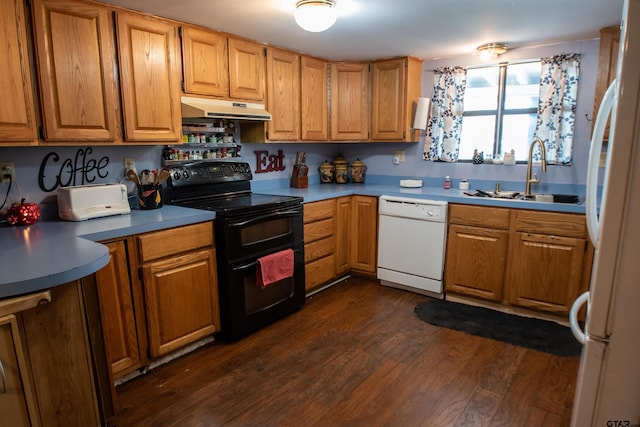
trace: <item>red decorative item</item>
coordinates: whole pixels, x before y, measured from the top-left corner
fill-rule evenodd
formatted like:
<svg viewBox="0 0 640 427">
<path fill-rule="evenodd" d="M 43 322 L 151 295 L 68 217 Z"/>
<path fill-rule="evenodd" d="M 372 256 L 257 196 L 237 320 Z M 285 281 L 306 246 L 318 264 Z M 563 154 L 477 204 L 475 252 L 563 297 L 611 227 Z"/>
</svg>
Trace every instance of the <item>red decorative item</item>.
<svg viewBox="0 0 640 427">
<path fill-rule="evenodd" d="M 25 199 L 22 199 L 20 203 L 13 203 L 8 212 L 7 221 L 12 225 L 30 225 L 35 223 L 39 220 L 41 213 L 39 206 L 35 203 L 25 203 Z"/>
</svg>

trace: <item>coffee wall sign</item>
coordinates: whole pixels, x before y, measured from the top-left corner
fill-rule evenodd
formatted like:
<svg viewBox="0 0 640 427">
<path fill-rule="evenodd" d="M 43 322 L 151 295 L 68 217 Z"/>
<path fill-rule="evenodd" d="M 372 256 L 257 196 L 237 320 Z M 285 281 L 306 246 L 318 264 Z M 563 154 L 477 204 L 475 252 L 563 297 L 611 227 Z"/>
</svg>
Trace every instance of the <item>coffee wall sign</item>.
<svg viewBox="0 0 640 427">
<path fill-rule="evenodd" d="M 255 151 L 256 158 L 256 162 L 255 173 L 264 173 L 268 172 L 281 171 L 285 170 L 284 159 L 284 154 L 282 150 L 278 150 L 278 154 L 271 154 L 266 150 L 261 151 Z"/>
<path fill-rule="evenodd" d="M 41 163 L 38 175 L 38 183 L 41 190 L 45 192 L 51 192 L 60 187 L 91 184 L 95 182 L 97 178 L 105 179 L 108 175 L 107 167 L 109 163 L 109 159 L 106 155 L 100 158 L 94 158 L 90 155 L 94 152 L 91 147 L 77 149 L 75 156 L 65 159 L 61 159 L 57 153 L 53 152 L 48 153 L 44 158 Z"/>
</svg>

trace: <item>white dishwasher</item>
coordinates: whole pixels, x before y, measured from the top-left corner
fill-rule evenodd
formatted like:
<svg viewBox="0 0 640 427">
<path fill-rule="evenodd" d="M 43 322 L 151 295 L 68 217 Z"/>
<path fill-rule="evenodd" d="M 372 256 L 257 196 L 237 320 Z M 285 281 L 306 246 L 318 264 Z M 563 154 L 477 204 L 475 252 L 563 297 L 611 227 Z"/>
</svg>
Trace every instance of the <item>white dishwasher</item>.
<svg viewBox="0 0 640 427">
<path fill-rule="evenodd" d="M 395 287 L 438 298 L 443 298 L 443 274 L 446 239 L 447 215 L 447 202 L 421 199 L 387 196 L 380 196 L 379 201 L 379 223 L 377 276 L 382 285 Z"/>
</svg>

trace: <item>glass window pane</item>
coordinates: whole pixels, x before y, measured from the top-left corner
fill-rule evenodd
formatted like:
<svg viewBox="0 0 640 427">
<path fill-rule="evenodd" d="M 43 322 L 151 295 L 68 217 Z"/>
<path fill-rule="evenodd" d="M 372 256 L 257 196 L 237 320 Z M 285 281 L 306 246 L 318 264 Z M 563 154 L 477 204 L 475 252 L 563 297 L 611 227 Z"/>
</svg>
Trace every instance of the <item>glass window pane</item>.
<svg viewBox="0 0 640 427">
<path fill-rule="evenodd" d="M 463 118 L 459 156 L 459 160 L 472 160 L 474 149 L 478 149 L 479 151 L 483 151 L 485 155 L 493 153 L 495 122 L 495 116 L 472 116 Z"/>
<path fill-rule="evenodd" d="M 497 110 L 497 106 L 499 78 L 499 67 L 492 67 L 490 68 L 485 68 L 469 69 L 467 72 L 467 85 L 465 90 L 464 105 L 464 111 L 476 111 Z"/>
<path fill-rule="evenodd" d="M 535 130 L 536 122 L 536 114 L 511 114 L 503 116 L 503 122 L 501 146 L 501 153 L 502 157 L 506 151 L 515 150 L 516 157 L 516 161 L 527 161 L 529 143 L 533 138 L 533 134 Z"/>
<path fill-rule="evenodd" d="M 537 108 L 538 100 L 541 69 L 540 61 L 531 63 L 516 64 L 507 66 L 506 75 L 505 110 L 513 109 Z"/>
</svg>

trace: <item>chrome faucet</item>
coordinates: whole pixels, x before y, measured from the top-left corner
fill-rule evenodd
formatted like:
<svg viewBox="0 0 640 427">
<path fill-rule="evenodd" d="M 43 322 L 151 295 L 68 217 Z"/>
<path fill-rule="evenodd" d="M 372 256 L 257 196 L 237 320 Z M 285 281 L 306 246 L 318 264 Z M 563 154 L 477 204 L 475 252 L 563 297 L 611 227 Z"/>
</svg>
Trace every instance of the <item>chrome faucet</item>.
<svg viewBox="0 0 640 427">
<path fill-rule="evenodd" d="M 525 197 L 531 196 L 531 184 L 538 183 L 539 181 L 537 174 L 534 174 L 532 179 L 531 172 L 532 174 L 532 163 L 533 149 L 536 143 L 540 144 L 541 157 L 541 161 L 542 171 L 546 173 L 546 152 L 545 147 L 543 141 L 539 137 L 535 137 L 531 143 L 529 147 L 529 152 L 527 162 L 526 188 L 525 193 Z"/>
</svg>

